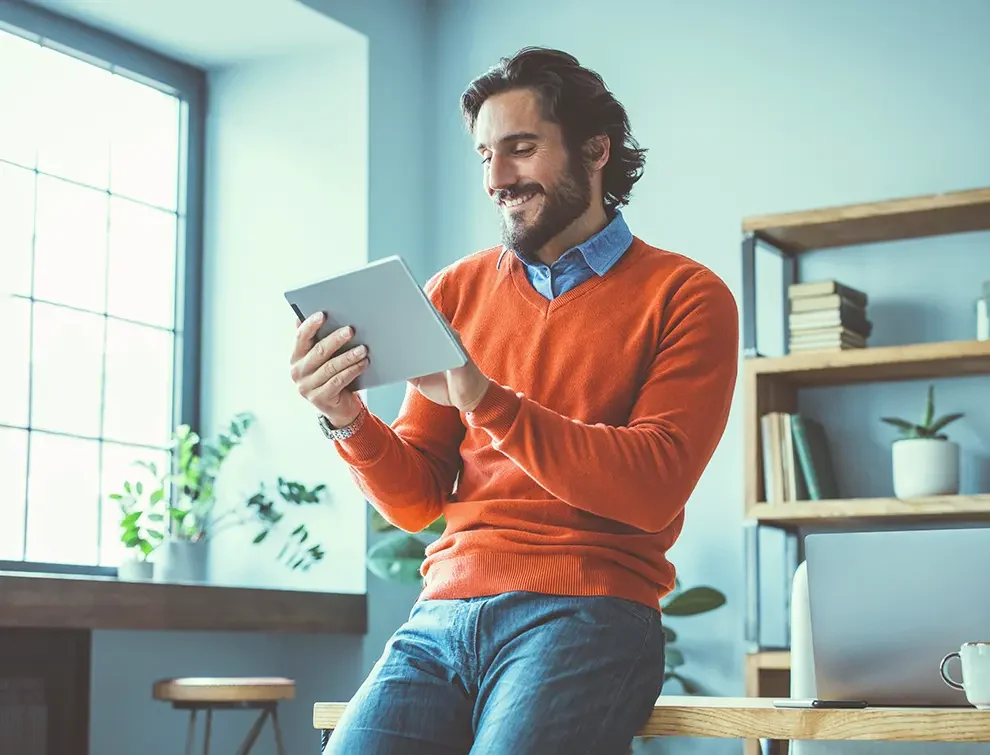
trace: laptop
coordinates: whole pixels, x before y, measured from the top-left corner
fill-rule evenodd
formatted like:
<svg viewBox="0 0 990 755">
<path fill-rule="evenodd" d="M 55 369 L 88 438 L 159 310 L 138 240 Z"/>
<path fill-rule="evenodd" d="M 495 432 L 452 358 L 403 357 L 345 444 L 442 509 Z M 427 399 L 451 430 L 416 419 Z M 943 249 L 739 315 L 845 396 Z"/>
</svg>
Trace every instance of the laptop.
<svg viewBox="0 0 990 755">
<path fill-rule="evenodd" d="M 968 706 L 964 693 L 946 686 L 938 671 L 942 658 L 965 642 L 990 640 L 990 527 L 838 533 L 814 533 L 805 537 L 811 630 L 817 696 L 822 699 L 865 700 L 869 706 Z M 950 661 L 949 674 L 959 679 L 958 660 Z"/>
</svg>

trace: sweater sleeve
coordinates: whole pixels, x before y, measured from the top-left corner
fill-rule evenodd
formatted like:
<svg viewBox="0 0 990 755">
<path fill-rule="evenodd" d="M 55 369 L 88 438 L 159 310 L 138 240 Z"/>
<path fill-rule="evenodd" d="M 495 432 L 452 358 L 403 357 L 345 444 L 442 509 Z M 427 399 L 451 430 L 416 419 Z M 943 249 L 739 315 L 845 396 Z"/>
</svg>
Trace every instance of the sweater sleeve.
<svg viewBox="0 0 990 755">
<path fill-rule="evenodd" d="M 725 431 L 738 371 L 738 313 L 735 301 L 727 286 L 711 272 L 704 271 L 687 280 L 672 297 L 656 352 L 625 427 L 583 423 L 551 410 L 494 382 L 475 411 L 466 415 L 469 425 L 488 431 L 495 448 L 508 457 L 553 496 L 574 507 L 649 532 L 661 532 L 680 514 Z"/>
<path fill-rule="evenodd" d="M 411 532 L 421 531 L 441 515 L 443 504 L 451 494 L 461 465 L 460 448 L 466 429 L 457 408 L 437 405 L 407 383 L 406 392 L 396 420 L 390 425 L 370 412 L 359 431 L 350 438 L 335 442 L 339 455 L 349 467 L 354 480 L 373 506 L 390 522 L 401 529 Z M 441 291 L 442 273 L 438 273 L 424 287 L 434 304 L 443 312 Z"/>
</svg>

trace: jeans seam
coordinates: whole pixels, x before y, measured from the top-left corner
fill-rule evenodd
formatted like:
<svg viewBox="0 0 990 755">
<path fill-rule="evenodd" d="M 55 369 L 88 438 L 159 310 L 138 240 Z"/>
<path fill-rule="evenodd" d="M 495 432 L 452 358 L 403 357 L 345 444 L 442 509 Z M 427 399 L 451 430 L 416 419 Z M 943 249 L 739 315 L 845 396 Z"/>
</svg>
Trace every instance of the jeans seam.
<svg viewBox="0 0 990 755">
<path fill-rule="evenodd" d="M 648 622 L 641 646 L 635 659 L 630 665 L 626 674 L 618 688 L 612 696 L 612 701 L 599 726 L 597 735 L 591 743 L 589 751 L 598 746 L 602 734 L 607 728 L 608 723 L 613 716 L 622 693 L 626 688 L 632 675 L 639 667 L 654 626 L 655 617 L 650 616 Z"/>
</svg>

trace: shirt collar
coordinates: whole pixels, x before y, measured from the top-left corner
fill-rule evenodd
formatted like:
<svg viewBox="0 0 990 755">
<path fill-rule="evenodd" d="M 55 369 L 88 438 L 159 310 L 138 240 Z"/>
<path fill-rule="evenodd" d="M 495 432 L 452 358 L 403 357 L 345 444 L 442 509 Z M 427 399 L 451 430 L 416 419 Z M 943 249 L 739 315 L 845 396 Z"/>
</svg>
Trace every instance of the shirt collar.
<svg viewBox="0 0 990 755">
<path fill-rule="evenodd" d="M 561 255 L 561 260 L 568 254 L 575 251 L 581 254 L 587 265 L 598 275 L 604 275 L 618 260 L 631 244 L 633 240 L 633 236 L 621 212 L 617 210 L 614 217 L 605 227 L 585 241 Z M 504 248 L 499 257 L 497 266 L 501 265 L 502 256 L 510 250 Z M 519 257 L 521 262 L 528 267 L 534 266 Z"/>
<path fill-rule="evenodd" d="M 614 218 L 604 228 L 576 247 L 584 258 L 586 263 L 599 275 L 604 275 L 617 261 L 633 241 L 633 236 L 621 212 L 617 210 Z"/>
</svg>

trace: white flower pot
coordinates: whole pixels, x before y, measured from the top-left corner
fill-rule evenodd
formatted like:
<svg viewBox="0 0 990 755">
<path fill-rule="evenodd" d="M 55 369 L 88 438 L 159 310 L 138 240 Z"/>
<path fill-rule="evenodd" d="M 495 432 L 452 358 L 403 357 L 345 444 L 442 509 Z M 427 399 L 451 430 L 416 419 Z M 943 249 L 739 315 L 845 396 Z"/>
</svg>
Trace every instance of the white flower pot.
<svg viewBox="0 0 990 755">
<path fill-rule="evenodd" d="M 125 581 L 152 581 L 154 572 L 154 563 L 147 561 L 140 561 L 134 558 L 130 558 L 122 561 L 118 567 L 118 580 Z"/>
<path fill-rule="evenodd" d="M 942 495 L 953 495 L 959 492 L 960 478 L 959 447 L 957 443 L 948 440 L 928 438 L 910 438 L 895 441 L 892 446 L 893 481 L 895 496 L 899 498 L 909 498 Z"/>
<path fill-rule="evenodd" d="M 155 575 L 155 582 L 178 583 L 201 583 L 206 581 L 208 548 L 206 541 L 202 540 L 196 542 L 185 540 L 167 538 L 157 551 L 159 560 Z"/>
</svg>

